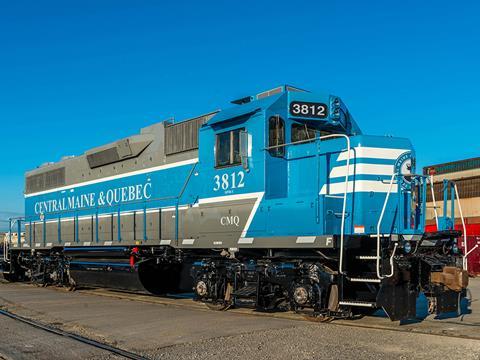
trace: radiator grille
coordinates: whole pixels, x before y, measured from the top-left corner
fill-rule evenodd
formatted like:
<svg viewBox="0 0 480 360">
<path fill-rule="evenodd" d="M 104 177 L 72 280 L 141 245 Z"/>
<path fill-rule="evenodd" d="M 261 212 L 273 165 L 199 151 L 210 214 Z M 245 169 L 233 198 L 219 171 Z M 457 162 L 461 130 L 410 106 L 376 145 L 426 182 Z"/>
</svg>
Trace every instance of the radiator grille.
<svg viewBox="0 0 480 360">
<path fill-rule="evenodd" d="M 283 86 L 282 86 L 257 94 L 257 100 L 258 100 L 274 95 L 282 92 L 283 90 Z"/>
<path fill-rule="evenodd" d="M 186 151 L 198 149 L 198 136 L 200 127 L 210 119 L 215 113 L 211 113 L 197 118 L 175 124 L 167 125 L 165 128 L 165 154 L 170 155 Z"/>
<path fill-rule="evenodd" d="M 30 193 L 42 191 L 66 185 L 65 184 L 65 167 L 52 170 L 42 173 L 29 176 L 26 179 L 26 194 Z"/>
</svg>

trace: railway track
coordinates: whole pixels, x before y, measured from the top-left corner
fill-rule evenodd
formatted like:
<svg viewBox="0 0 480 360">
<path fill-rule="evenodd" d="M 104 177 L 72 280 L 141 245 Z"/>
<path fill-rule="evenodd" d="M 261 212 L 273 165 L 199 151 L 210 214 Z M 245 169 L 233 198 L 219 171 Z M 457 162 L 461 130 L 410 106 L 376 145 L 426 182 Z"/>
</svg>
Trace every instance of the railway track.
<svg viewBox="0 0 480 360">
<path fill-rule="evenodd" d="M 458 338 L 466 338 L 474 340 L 480 340 L 480 323 L 458 322 L 447 320 L 429 320 L 425 319 L 419 320 L 418 324 L 422 324 L 415 327 L 415 321 L 410 323 L 411 326 L 407 325 L 401 325 L 397 322 L 378 322 L 382 318 L 367 316 L 362 320 L 342 320 L 334 321 L 333 324 L 341 326 L 353 327 L 401 332 L 409 332 L 429 335 L 433 335 Z M 183 297 L 160 297 L 155 295 L 136 293 L 127 291 L 107 289 L 92 289 L 77 290 L 78 292 L 86 294 L 132 301 L 148 303 L 179 308 L 190 309 L 198 311 L 213 312 L 202 303 L 196 302 L 189 298 Z M 299 321 L 312 321 L 316 322 L 314 318 L 293 312 L 257 312 L 248 307 L 228 309 L 228 312 L 249 316 L 266 317 Z M 453 326 L 470 329 L 472 332 L 468 334 L 460 334 L 455 332 L 457 331 L 448 328 Z M 472 296 L 469 292 L 470 302 Z"/>
<path fill-rule="evenodd" d="M 66 337 L 90 346 L 107 351 L 113 354 L 118 355 L 126 359 L 137 360 L 150 360 L 145 357 L 135 353 L 128 351 L 94 340 L 69 332 L 43 324 L 39 322 L 17 315 L 5 310 L 0 309 L 0 315 L 5 316 L 33 327 L 59 336 Z"/>
<path fill-rule="evenodd" d="M 393 323 L 385 319 L 374 317 L 366 317 L 360 320 L 345 320 L 333 322 L 334 326 L 350 327 L 391 331 L 402 333 L 408 332 L 427 335 L 434 335 L 452 338 L 480 340 L 480 322 L 477 321 L 478 317 L 464 321 L 459 319 L 455 321 L 447 319 L 441 320 L 426 320 L 416 323 L 399 326 L 398 322 Z M 85 289 L 78 289 L 77 293 L 93 297 L 103 297 L 120 300 L 154 304 L 164 307 L 192 310 L 211 313 L 213 317 L 217 316 L 202 303 L 196 302 L 189 298 L 165 297 L 107 289 Z M 69 332 L 60 330 L 56 327 L 40 324 L 35 321 L 8 312 L 11 317 L 35 326 L 58 335 L 66 336 L 93 346 L 99 344 L 98 348 L 129 359 L 146 359 L 140 355 L 122 350 L 100 342 L 93 341 Z M 235 308 L 228 311 L 233 314 L 268 318 L 277 318 L 281 320 L 296 320 L 301 322 L 308 320 L 300 314 L 291 312 L 279 313 L 270 313 L 256 312 L 248 308 Z M 65 288 L 50 287 L 41 291 L 50 291 L 68 293 Z M 473 296 L 472 303 L 472 310 L 475 314 L 478 304 L 478 296 Z M 8 311 L 18 312 L 13 307 Z M 17 286 L 28 288 L 27 284 Z M 19 307 L 19 314 L 25 316 Z M 3 310 L 0 315 L 8 315 Z M 478 291 L 477 282 L 474 289 Z"/>
</svg>

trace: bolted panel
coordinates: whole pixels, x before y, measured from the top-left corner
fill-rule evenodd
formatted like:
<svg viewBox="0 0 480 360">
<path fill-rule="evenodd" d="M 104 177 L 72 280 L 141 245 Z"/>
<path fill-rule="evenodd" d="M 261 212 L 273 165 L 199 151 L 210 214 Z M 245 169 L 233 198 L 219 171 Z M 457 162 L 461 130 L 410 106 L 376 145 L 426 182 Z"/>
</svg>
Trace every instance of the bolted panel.
<svg viewBox="0 0 480 360">
<path fill-rule="evenodd" d="M 72 220 L 70 221 L 62 221 L 61 224 L 61 235 L 62 243 L 69 242 L 73 244 L 75 235 L 74 232 L 74 221 Z"/>
<path fill-rule="evenodd" d="M 112 241 L 116 238 L 115 237 L 112 231 L 113 226 L 112 225 L 112 217 L 113 216 L 109 215 L 107 216 L 98 218 L 98 234 L 99 242 L 108 241 Z"/>
<path fill-rule="evenodd" d="M 129 243 L 133 242 L 134 238 L 134 220 L 133 213 L 128 213 L 130 214 L 124 214 L 120 217 L 121 221 L 121 240 Z"/>
</svg>

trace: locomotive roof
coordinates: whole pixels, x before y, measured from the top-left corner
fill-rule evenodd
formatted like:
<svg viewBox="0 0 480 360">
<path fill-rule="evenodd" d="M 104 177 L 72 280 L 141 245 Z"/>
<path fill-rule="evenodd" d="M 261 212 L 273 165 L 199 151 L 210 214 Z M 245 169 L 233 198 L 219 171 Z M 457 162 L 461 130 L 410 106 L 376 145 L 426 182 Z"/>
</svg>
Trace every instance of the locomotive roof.
<svg viewBox="0 0 480 360">
<path fill-rule="evenodd" d="M 319 97 L 327 99 L 332 96 L 326 93 L 311 93 L 310 91 L 289 85 L 281 85 L 254 95 L 245 97 L 230 102 L 236 105 L 220 110 L 216 110 L 203 115 L 175 122 L 169 120 L 165 120 L 148 126 L 141 129 L 139 134 L 135 134 L 116 141 L 89 149 L 78 156 L 64 157 L 59 161 L 44 164 L 25 173 L 27 176 L 42 173 L 48 169 L 54 169 L 61 166 L 67 162 L 74 161 L 79 158 L 86 158 L 100 152 L 106 152 L 113 147 L 122 148 L 122 143 L 128 143 L 132 149 L 128 156 L 122 157 L 124 159 L 137 156 L 152 142 L 159 128 L 166 128 L 202 119 L 201 124 L 206 125 L 214 125 L 243 116 L 250 115 L 259 111 L 270 107 L 284 95 L 287 93 L 299 93 L 296 96 L 315 99 Z M 353 133 L 360 134 L 361 132 L 358 126 L 346 108 L 345 109 Z M 96 166 L 94 162 L 90 167 L 93 168 Z"/>
</svg>

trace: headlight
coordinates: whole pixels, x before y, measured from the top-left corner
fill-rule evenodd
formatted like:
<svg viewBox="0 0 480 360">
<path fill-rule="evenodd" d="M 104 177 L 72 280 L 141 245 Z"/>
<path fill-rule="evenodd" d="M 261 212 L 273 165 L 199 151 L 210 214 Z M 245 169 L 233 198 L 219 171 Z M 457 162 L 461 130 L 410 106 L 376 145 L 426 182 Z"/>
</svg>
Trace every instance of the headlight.
<svg viewBox="0 0 480 360">
<path fill-rule="evenodd" d="M 411 244 L 409 243 L 411 242 L 405 242 L 403 246 L 403 252 L 407 254 L 411 252 L 412 248 Z"/>
<path fill-rule="evenodd" d="M 458 254 L 459 250 L 457 244 L 453 244 L 452 249 L 453 254 Z"/>
</svg>

